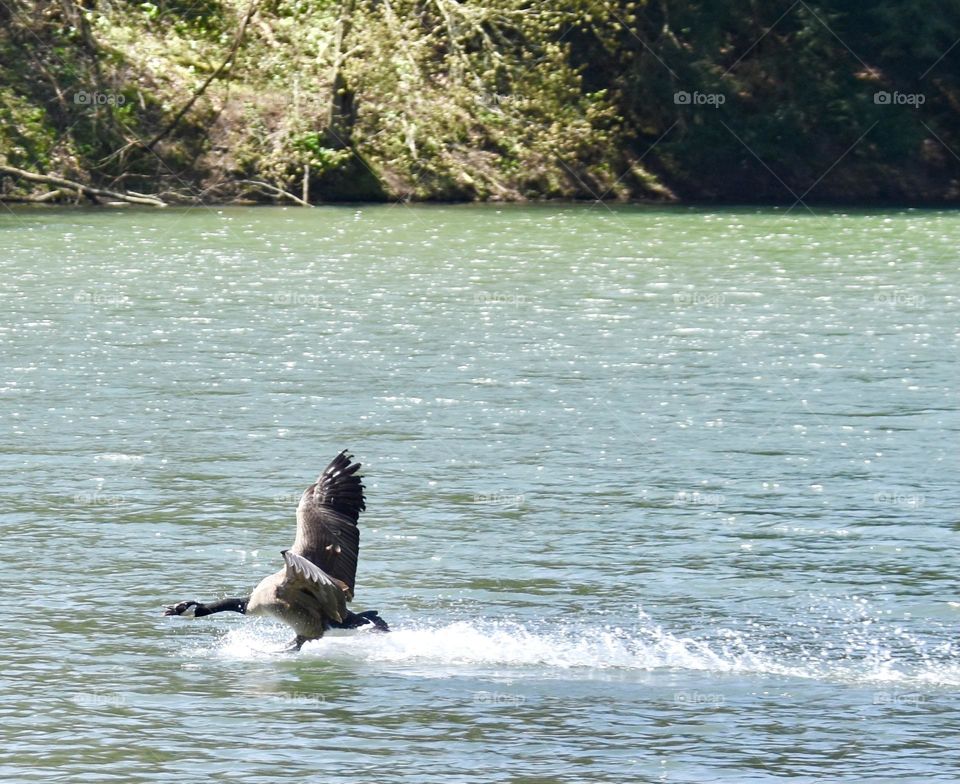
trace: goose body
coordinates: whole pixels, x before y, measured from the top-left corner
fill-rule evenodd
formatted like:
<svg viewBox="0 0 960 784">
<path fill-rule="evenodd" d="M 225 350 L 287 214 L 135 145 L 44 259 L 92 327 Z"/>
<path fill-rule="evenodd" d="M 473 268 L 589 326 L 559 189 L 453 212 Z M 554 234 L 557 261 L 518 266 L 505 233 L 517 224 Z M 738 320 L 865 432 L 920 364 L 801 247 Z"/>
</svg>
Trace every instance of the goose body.
<svg viewBox="0 0 960 784">
<path fill-rule="evenodd" d="M 233 611 L 255 616 L 273 617 L 291 627 L 297 634 L 290 648 L 297 650 L 307 641 L 321 638 L 328 628 L 353 628 L 371 624 L 378 630 L 387 631 L 388 627 L 376 611 L 354 614 L 345 606 L 353 597 L 359 547 L 358 517 L 365 508 L 362 479 L 357 473 L 360 468 L 344 450 L 323 471 L 316 482 L 304 490 L 297 508 L 297 531 L 294 546 L 281 552 L 285 566 L 279 571 L 264 578 L 254 589 L 249 597 L 226 599 L 211 603 L 188 601 L 166 607 L 164 614 L 199 617 L 222 611 Z"/>
<path fill-rule="evenodd" d="M 304 641 L 320 638 L 331 623 L 341 624 L 347 616 L 345 585 L 331 578 L 309 561 L 289 551 L 284 551 L 285 568 L 263 579 L 252 592 L 246 608 L 246 614 L 256 616 L 270 616 L 290 626 Z"/>
</svg>

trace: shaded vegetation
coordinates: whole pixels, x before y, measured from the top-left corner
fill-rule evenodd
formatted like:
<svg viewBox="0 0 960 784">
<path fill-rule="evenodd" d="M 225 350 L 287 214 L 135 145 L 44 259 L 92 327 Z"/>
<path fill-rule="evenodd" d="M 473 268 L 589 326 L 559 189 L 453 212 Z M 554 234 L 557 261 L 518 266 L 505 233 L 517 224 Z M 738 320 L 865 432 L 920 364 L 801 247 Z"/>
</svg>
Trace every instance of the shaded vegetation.
<svg viewBox="0 0 960 784">
<path fill-rule="evenodd" d="M 0 166 L 0 195 L 10 199 L 72 198 L 69 187 L 56 192 L 8 173 L 19 168 L 113 191 L 155 194 L 168 201 L 428 199 L 633 198 L 805 203 L 820 201 L 946 203 L 958 200 L 960 171 L 960 4 L 882 0 L 868 7 L 847 0 L 713 3 L 495 0 L 485 3 L 450 0 L 6 0 L 0 6 Z"/>
</svg>

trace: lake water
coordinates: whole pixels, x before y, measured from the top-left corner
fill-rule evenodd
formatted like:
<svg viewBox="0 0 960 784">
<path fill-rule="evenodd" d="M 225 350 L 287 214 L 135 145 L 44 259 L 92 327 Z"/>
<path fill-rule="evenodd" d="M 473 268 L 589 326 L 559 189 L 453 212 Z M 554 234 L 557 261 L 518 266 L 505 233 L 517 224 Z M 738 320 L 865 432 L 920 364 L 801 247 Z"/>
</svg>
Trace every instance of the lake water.
<svg viewBox="0 0 960 784">
<path fill-rule="evenodd" d="M 583 206 L 397 206 L 372 207 L 0 212 L 0 438 L 3 616 L 0 778 L 6 781 L 443 782 L 806 782 L 957 781 L 960 777 L 960 673 L 958 333 L 960 214 L 928 211 L 836 212 Z M 330 635 L 294 655 L 278 653 L 290 630 L 230 613 L 194 620 L 161 617 L 164 602 L 247 594 L 293 540 L 295 499 L 342 447 L 363 462 L 367 492 L 355 610 L 378 608 L 395 631 Z"/>
</svg>

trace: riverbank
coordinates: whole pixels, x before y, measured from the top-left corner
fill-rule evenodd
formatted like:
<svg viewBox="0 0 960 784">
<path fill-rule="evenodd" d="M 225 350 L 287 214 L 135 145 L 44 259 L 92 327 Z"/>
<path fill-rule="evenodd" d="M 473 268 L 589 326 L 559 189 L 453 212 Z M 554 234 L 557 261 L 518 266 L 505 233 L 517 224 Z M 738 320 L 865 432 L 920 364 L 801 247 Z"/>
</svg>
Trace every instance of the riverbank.
<svg viewBox="0 0 960 784">
<path fill-rule="evenodd" d="M 44 203 L 143 201 L 171 204 L 589 200 L 707 203 L 954 204 L 960 199 L 960 93 L 950 45 L 960 37 L 960 19 L 940 15 L 935 25 L 917 11 L 882 2 L 868 14 L 838 10 L 825 3 L 717 12 L 699 4 L 666 2 L 654 8 L 635 3 L 564 2 L 545 8 L 513 0 L 476 5 L 443 0 L 423 2 L 224 0 L 87 3 L 12 0 L 0 15 L 0 200 Z"/>
</svg>

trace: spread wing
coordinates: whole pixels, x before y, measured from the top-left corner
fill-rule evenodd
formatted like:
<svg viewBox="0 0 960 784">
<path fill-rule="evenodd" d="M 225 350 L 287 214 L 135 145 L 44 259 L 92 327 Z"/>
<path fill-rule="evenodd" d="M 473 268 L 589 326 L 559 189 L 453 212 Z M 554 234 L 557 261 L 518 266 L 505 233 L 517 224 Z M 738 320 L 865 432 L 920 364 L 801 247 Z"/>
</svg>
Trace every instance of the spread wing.
<svg viewBox="0 0 960 784">
<path fill-rule="evenodd" d="M 290 586 L 306 590 L 316 598 L 324 614 L 340 623 L 346 614 L 345 601 L 348 594 L 346 585 L 327 574 L 311 562 L 285 549 L 282 553 L 286 569 L 284 577 Z"/>
<path fill-rule="evenodd" d="M 297 510 L 297 533 L 291 552 L 308 560 L 328 575 L 345 584 L 349 589 L 348 598 L 352 598 L 355 582 L 359 545 L 359 531 L 357 525 L 360 512 L 365 509 L 364 488 L 361 478 L 357 473 L 362 465 L 351 462 L 352 458 L 344 449 L 326 468 L 315 483 L 303 492 Z"/>
</svg>

